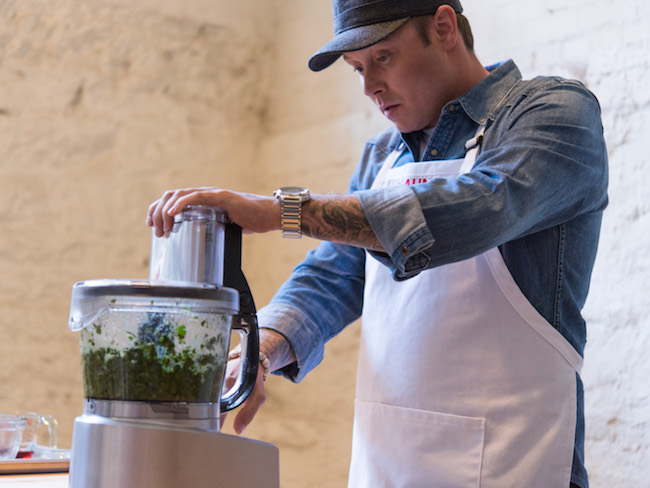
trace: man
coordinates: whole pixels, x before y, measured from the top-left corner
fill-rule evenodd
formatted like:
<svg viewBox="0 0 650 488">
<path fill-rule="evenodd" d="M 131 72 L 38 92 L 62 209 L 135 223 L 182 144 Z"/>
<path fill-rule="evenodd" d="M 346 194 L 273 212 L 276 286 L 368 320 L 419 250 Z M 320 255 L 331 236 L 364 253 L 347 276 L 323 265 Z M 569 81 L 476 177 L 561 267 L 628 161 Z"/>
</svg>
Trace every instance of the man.
<svg viewBox="0 0 650 488">
<path fill-rule="evenodd" d="M 335 37 L 309 60 L 311 70 L 322 70 L 341 56 L 359 73 L 366 94 L 395 126 L 369 141 L 345 196 L 310 196 L 305 189 L 285 188 L 274 198 L 209 188 L 169 191 L 150 206 L 147 222 L 160 234 L 170 229 L 174 216 L 190 203 L 225 207 L 233 221 L 250 231 L 263 232 L 282 228 L 285 235 L 308 235 L 325 241 L 307 257 L 259 315 L 263 366 L 297 382 L 321 361 L 324 343 L 361 315 L 363 319 L 349 487 L 532 487 L 589 486 L 583 460 L 584 433 L 583 394 L 579 375 L 587 332 L 580 311 L 584 304 L 595 257 L 602 213 L 607 203 L 607 162 L 598 102 L 580 82 L 548 77 L 524 81 L 512 60 L 486 69 L 474 55 L 471 32 L 457 0 L 333 0 Z M 260 378 L 255 390 L 234 421 L 238 433 L 250 422 L 266 397 Z"/>
</svg>

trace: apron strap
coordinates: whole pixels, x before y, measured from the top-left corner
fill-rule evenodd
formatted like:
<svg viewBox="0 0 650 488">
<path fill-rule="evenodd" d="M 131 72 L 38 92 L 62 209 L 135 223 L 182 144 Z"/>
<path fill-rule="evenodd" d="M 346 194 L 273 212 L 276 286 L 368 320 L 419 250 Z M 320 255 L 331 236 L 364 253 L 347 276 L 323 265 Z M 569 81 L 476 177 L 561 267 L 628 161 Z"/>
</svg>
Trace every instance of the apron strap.
<svg viewBox="0 0 650 488">
<path fill-rule="evenodd" d="M 480 125 L 474 137 L 466 142 L 465 147 L 467 152 L 462 166 L 460 172 L 461 174 L 468 173 L 473 167 L 477 158 L 484 136 L 486 125 Z"/>
<path fill-rule="evenodd" d="M 377 188 L 380 183 L 384 180 L 387 174 L 391 169 L 401 155 L 406 149 L 406 144 L 402 143 L 395 149 L 391 152 L 385 160 L 380 170 L 374 180 L 371 188 Z"/>
</svg>

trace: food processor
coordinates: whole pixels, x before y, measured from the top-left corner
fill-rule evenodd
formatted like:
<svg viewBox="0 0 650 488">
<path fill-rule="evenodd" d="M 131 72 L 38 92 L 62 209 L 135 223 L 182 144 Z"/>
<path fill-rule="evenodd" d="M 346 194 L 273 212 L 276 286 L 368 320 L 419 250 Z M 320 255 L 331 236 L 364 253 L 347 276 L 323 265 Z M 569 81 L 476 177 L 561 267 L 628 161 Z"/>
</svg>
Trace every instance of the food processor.
<svg viewBox="0 0 650 488">
<path fill-rule="evenodd" d="M 74 422 L 70 471 L 70 488 L 212 487 L 279 488 L 279 453 L 275 446 L 260 441 L 220 433 L 220 414 L 239 406 L 246 398 L 255 384 L 259 360 L 259 347 L 255 304 L 241 268 L 241 228 L 230 222 L 225 211 L 212 207 L 192 206 L 175 217 L 173 231 L 162 237 L 152 236 L 149 280 L 93 280 L 76 283 L 72 290 L 69 327 L 79 333 L 85 397 L 83 412 Z M 238 380 L 230 390 L 222 394 L 232 331 L 239 335 L 242 352 Z"/>
</svg>

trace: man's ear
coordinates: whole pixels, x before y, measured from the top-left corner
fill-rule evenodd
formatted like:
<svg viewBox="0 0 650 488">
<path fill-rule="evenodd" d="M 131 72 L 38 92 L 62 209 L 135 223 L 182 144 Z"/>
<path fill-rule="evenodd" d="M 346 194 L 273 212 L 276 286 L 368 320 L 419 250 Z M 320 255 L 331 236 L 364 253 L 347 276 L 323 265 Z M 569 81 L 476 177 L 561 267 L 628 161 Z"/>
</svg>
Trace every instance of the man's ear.
<svg viewBox="0 0 650 488">
<path fill-rule="evenodd" d="M 456 13 L 452 7 L 448 5 L 441 5 L 436 12 L 431 22 L 430 29 L 431 29 L 430 33 L 440 42 L 444 49 L 449 50 L 455 47 L 459 38 Z"/>
</svg>

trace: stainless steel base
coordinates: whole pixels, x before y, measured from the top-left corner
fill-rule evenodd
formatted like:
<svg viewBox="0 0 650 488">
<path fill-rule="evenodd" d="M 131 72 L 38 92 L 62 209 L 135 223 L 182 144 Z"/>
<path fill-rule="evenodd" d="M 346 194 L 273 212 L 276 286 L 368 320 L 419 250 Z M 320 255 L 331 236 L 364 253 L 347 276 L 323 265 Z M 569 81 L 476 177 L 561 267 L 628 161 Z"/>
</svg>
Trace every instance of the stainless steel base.
<svg viewBox="0 0 650 488">
<path fill-rule="evenodd" d="M 148 424 L 133 420 L 107 418 L 95 415 L 83 415 L 75 420 L 74 426 L 70 470 L 70 488 L 222 488 L 279 488 L 279 453 L 277 447 L 267 443 L 225 434 L 178 426 Z"/>
<path fill-rule="evenodd" d="M 174 428 L 179 426 L 207 431 L 219 432 L 220 407 L 218 403 L 189 403 L 126 401 L 102 400 L 85 398 L 83 412 L 84 416 L 96 416 L 118 420 L 125 420 L 134 421 L 136 418 L 138 423 L 151 424 L 161 427 L 169 426 Z"/>
</svg>

